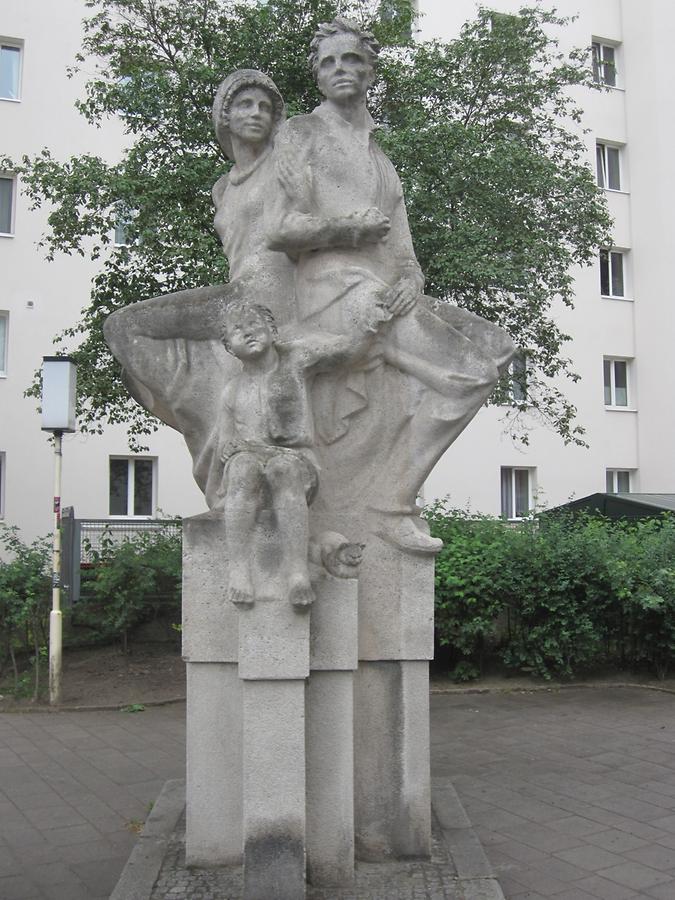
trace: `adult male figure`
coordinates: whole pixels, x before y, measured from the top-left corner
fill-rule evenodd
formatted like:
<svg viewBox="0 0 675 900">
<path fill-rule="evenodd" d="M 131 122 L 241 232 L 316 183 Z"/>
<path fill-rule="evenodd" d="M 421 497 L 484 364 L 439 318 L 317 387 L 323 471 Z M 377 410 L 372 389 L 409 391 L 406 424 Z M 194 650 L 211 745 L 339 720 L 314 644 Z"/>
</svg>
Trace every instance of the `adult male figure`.
<svg viewBox="0 0 675 900">
<path fill-rule="evenodd" d="M 346 504 L 365 501 L 380 519 L 375 529 L 397 546 L 417 552 L 435 552 L 439 545 L 419 528 L 415 505 L 415 494 L 440 455 L 475 415 L 513 354 L 513 343 L 504 332 L 478 317 L 450 306 L 436 316 L 422 297 L 423 277 L 413 250 L 401 185 L 393 165 L 373 140 L 374 123 L 366 107 L 367 92 L 373 81 L 379 47 L 373 36 L 347 20 L 339 18 L 319 27 L 311 46 L 310 61 L 324 102 L 309 115 L 290 118 L 281 129 L 276 143 L 277 169 L 280 187 L 268 227 L 269 247 L 287 252 L 296 262 L 296 300 L 301 321 L 340 334 L 379 298 L 384 298 L 395 319 L 382 331 L 382 339 L 361 369 L 315 381 L 314 404 L 324 468 L 334 476 L 331 504 L 338 494 Z M 354 489 L 339 491 L 345 479 Z M 374 461 L 379 458 L 379 469 L 373 478 Z M 367 472 L 367 477 L 359 481 L 358 472 Z"/>
</svg>

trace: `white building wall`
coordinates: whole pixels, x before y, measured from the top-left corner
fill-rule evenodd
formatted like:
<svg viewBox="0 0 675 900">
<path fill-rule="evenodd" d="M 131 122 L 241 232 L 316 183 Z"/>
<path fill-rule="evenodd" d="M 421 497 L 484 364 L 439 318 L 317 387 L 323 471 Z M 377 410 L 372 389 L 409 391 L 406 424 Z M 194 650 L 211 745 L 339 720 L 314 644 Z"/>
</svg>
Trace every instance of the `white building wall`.
<svg viewBox="0 0 675 900">
<path fill-rule="evenodd" d="M 670 95 L 675 9 L 665 0 L 556 0 L 560 13 L 580 16 L 561 36 L 563 46 L 589 45 L 593 37 L 618 44 L 618 88 L 604 93 L 584 92 L 580 99 L 586 111 L 588 161 L 593 167 L 596 139 L 623 144 L 622 192 L 607 192 L 615 222 L 615 247 L 628 251 L 628 285 L 625 301 L 600 298 L 598 265 L 576 272 L 577 308 L 558 310 L 560 325 L 575 338 L 567 348 L 582 382 L 563 386 L 579 410 L 578 421 L 586 427 L 589 449 L 565 446 L 556 434 L 533 424 L 527 449 L 507 438 L 498 408 L 484 408 L 434 470 L 425 486 L 426 499 L 450 495 L 453 504 L 496 514 L 500 513 L 500 467 L 530 467 L 541 500 L 550 505 L 605 489 L 606 468 L 634 470 L 632 490 L 673 491 L 670 460 L 675 442 L 675 420 L 667 399 L 673 395 L 673 287 L 669 274 L 675 221 L 675 178 L 669 156 L 675 137 Z M 20 525 L 26 538 L 51 530 L 52 452 L 40 424 L 35 402 L 22 396 L 43 356 L 52 353 L 51 337 L 75 321 L 88 301 L 93 265 L 79 257 L 59 257 L 49 265 L 36 245 L 46 226 L 46 211 L 29 212 L 25 198 L 17 197 L 14 237 L 0 237 L 0 311 L 9 310 L 9 352 L 6 378 L 0 377 L 0 453 L 4 453 L 4 521 Z M 101 129 L 89 128 L 72 104 L 82 93 L 84 78 L 67 79 L 65 71 L 79 49 L 84 0 L 43 3 L 36 0 L 4 0 L 0 8 L 0 36 L 24 41 L 23 79 L 20 103 L 0 100 L 0 150 L 17 157 L 49 146 L 58 160 L 86 151 L 114 161 L 125 143 L 119 125 L 111 121 Z M 111 428 L 101 436 L 65 436 L 63 505 L 74 505 L 79 517 L 99 517 L 108 514 L 108 457 L 129 455 L 123 428 Z M 180 436 L 165 427 L 148 441 L 149 455 L 158 459 L 156 506 L 166 514 L 192 514 L 206 508 L 190 473 L 190 461 Z M 477 8 L 473 0 L 421 0 L 421 36 L 452 39 Z M 604 409 L 602 361 L 604 355 L 633 359 L 630 407 L 624 411 Z M 518 0 L 493 0 L 497 11 L 516 12 Z"/>
<path fill-rule="evenodd" d="M 585 427 L 589 448 L 565 447 L 558 436 L 538 426 L 532 429 L 528 448 L 519 447 L 503 434 L 502 411 L 486 407 L 439 463 L 425 484 L 425 499 L 449 496 L 452 505 L 500 514 L 500 467 L 531 467 L 538 501 L 550 506 L 605 489 L 606 469 L 630 470 L 632 491 L 670 492 L 675 488 L 671 464 L 675 419 L 666 401 L 675 387 L 675 367 L 671 352 L 675 331 L 673 324 L 672 279 L 668 278 L 675 225 L 675 178 L 668 154 L 675 136 L 675 120 L 665 112 L 672 107 L 670 59 L 675 31 L 675 9 L 665 0 L 651 0 L 637 4 L 632 0 L 561 0 L 555 4 L 560 14 L 579 16 L 560 36 L 561 47 L 589 46 L 594 39 L 617 45 L 617 87 L 605 92 L 578 91 L 578 99 L 584 110 L 589 165 L 595 168 L 596 140 L 622 145 L 622 190 L 605 192 L 614 221 L 614 248 L 627 251 L 625 300 L 601 298 L 599 264 L 576 272 L 576 309 L 555 311 L 559 324 L 574 340 L 565 348 L 582 380 L 577 385 L 566 383 L 562 387 L 578 408 L 578 422 Z M 477 8 L 471 0 L 421 0 L 421 37 L 452 39 Z M 603 363 L 603 356 L 630 359 L 629 404 L 624 410 L 604 408 Z M 489 5 L 501 12 L 517 12 L 519 2 L 496 0 Z"/>
<path fill-rule="evenodd" d="M 36 400 L 22 397 L 44 355 L 53 354 L 52 337 L 79 319 L 79 311 L 88 304 L 91 280 L 97 267 L 80 257 L 59 255 L 49 264 L 37 244 L 46 229 L 47 210 L 29 211 L 27 199 L 17 195 L 13 237 L 0 237 L 0 310 L 9 312 L 8 343 L 6 377 L 0 377 L 0 453 L 4 454 L 2 511 L 5 523 L 19 526 L 25 540 L 52 530 L 53 454 L 46 434 L 41 432 Z M 125 139 L 119 124 L 111 120 L 102 129 L 91 128 L 73 106 L 76 98 L 82 96 L 85 77 L 67 78 L 66 71 L 80 49 L 80 23 L 85 13 L 83 0 L 59 0 L 58 4 L 30 0 L 4 0 L 0 8 L 0 36 L 23 41 L 23 68 L 20 101 L 0 100 L 0 151 L 14 158 L 37 153 L 46 145 L 58 161 L 86 151 L 112 161 L 118 158 Z M 130 455 L 123 427 L 108 428 L 103 436 L 64 435 L 62 504 L 73 505 L 79 517 L 99 517 L 108 515 L 108 467 L 110 455 Z M 157 458 L 156 508 L 167 514 L 193 514 L 206 508 L 192 477 L 190 460 L 181 436 L 164 426 L 148 440 L 148 456 Z"/>
</svg>

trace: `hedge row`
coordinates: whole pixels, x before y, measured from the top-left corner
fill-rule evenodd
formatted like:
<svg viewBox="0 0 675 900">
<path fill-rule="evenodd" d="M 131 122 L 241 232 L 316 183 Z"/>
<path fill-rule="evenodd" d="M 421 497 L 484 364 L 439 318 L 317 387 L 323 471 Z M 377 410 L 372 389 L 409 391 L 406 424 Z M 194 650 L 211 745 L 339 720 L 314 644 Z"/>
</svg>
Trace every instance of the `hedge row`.
<svg viewBox="0 0 675 900">
<path fill-rule="evenodd" d="M 438 643 L 449 648 L 456 679 L 469 679 L 479 675 L 488 658 L 499 659 L 508 669 L 529 672 L 545 678 L 575 676 L 604 665 L 649 670 L 663 679 L 675 661 L 675 519 L 671 516 L 628 523 L 589 516 L 547 517 L 545 521 L 527 520 L 514 527 L 491 517 L 479 517 L 438 505 L 427 510 L 432 533 L 446 542 L 436 561 L 436 627 Z"/>
</svg>

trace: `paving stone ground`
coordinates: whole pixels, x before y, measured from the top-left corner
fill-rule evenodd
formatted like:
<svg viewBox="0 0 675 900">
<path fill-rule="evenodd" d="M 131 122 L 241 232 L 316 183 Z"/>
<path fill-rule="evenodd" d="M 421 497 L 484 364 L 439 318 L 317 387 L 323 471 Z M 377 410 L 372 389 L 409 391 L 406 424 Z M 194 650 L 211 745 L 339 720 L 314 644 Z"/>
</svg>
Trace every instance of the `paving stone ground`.
<svg viewBox="0 0 675 900">
<path fill-rule="evenodd" d="M 675 695 L 635 688 L 609 688 L 533 693 L 432 696 L 432 758 L 435 777 L 450 777 L 492 864 L 506 897 L 521 900 L 629 900 L 636 897 L 675 900 Z"/>
<path fill-rule="evenodd" d="M 451 780 L 480 836 L 507 898 L 522 900 L 629 900 L 636 897 L 675 900 L 675 695 L 636 688 L 610 688 L 541 693 L 432 695 L 432 769 L 436 784 Z M 104 900 L 116 883 L 136 838 L 132 828 L 144 819 L 167 779 L 184 777 L 185 705 L 180 704 L 131 713 L 113 712 L 0 714 L 0 899 L 5 900 Z"/>
</svg>

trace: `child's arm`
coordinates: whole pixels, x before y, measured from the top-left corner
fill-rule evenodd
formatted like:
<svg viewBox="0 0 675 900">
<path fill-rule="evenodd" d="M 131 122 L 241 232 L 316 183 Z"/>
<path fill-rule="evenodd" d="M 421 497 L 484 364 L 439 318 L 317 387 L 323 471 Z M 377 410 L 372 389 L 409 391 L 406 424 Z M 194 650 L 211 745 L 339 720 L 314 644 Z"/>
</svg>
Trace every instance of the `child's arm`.
<svg viewBox="0 0 675 900">
<path fill-rule="evenodd" d="M 316 373 L 343 366 L 360 359 L 370 351 L 376 341 L 380 326 L 391 319 L 391 315 L 385 307 L 378 304 L 374 309 L 369 321 L 360 322 L 351 332 L 339 335 L 322 331 L 318 332 L 308 331 L 280 344 L 280 348 L 287 347 L 296 357 L 300 368 Z"/>
</svg>

